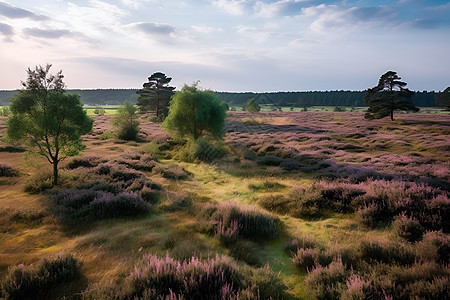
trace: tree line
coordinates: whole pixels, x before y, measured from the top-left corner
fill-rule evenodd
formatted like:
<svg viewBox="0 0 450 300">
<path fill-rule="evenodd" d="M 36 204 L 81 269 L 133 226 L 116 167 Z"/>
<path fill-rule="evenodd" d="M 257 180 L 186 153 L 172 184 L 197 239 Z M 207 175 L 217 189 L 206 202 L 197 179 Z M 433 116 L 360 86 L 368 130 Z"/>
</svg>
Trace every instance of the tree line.
<svg viewBox="0 0 450 300">
<path fill-rule="evenodd" d="M 227 102 L 230 106 L 244 106 L 249 99 L 254 98 L 260 104 L 270 104 L 278 106 L 291 107 L 326 106 L 330 106 L 365 107 L 364 96 L 365 91 L 320 91 L 298 92 L 275 92 L 265 93 L 243 92 L 216 92 L 215 93 L 221 101 Z M 72 89 L 67 89 L 69 93 L 79 94 L 82 102 L 86 105 L 118 105 L 122 104 L 124 100 L 128 100 L 135 105 L 139 96 L 137 93 L 138 89 L 92 89 L 88 90 Z M 415 91 L 411 100 L 414 105 L 420 107 L 443 107 L 447 106 L 440 100 L 440 96 L 445 92 L 423 91 Z M 0 92 L 0 106 L 8 106 L 12 98 L 19 91 L 4 90 Z"/>
</svg>

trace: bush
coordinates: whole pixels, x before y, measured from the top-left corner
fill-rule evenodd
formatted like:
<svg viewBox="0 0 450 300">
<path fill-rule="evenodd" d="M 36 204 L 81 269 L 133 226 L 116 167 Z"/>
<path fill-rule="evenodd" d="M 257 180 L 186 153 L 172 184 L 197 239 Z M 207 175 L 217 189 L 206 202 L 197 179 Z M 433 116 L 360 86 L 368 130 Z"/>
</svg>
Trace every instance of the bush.
<svg viewBox="0 0 450 300">
<path fill-rule="evenodd" d="M 206 299 L 260 299 L 283 298 L 284 287 L 276 275 L 267 266 L 253 271 L 247 268 L 240 268 L 227 257 L 217 255 L 204 261 L 195 256 L 183 261 L 173 259 L 167 254 L 165 258 L 159 258 L 153 255 L 145 255 L 142 262 L 135 267 L 132 273 L 119 283 L 109 283 L 91 287 L 83 296 L 87 299 Z"/>
<path fill-rule="evenodd" d="M 116 194 L 124 191 L 133 192 L 143 191 L 144 187 L 153 188 L 157 186 L 149 180 L 143 173 L 119 164 L 116 162 L 109 162 L 105 163 L 101 163 L 95 167 L 87 171 L 85 168 L 79 168 L 75 170 L 74 175 L 75 178 L 73 186 L 80 189 L 88 189 L 99 190 Z"/>
<path fill-rule="evenodd" d="M 412 265 L 415 261 L 416 257 L 412 249 L 409 245 L 401 244 L 386 240 L 384 241 L 362 241 L 360 247 L 361 251 L 362 259 L 370 263 L 382 263 L 389 264 L 393 263 L 398 264 L 404 266 Z"/>
<path fill-rule="evenodd" d="M 0 162 L 0 177 L 13 177 L 18 176 L 18 171 L 16 168 L 9 164 Z"/>
<path fill-rule="evenodd" d="M 258 248 L 259 248 L 257 244 L 251 241 L 245 240 L 239 240 L 233 244 L 230 248 L 230 256 L 237 260 L 242 261 L 252 266 L 261 267 L 261 260 L 258 254 Z"/>
<path fill-rule="evenodd" d="M 46 168 L 40 170 L 39 173 L 36 173 L 26 180 L 25 185 L 25 192 L 27 192 L 33 194 L 37 194 L 49 189 L 53 188 L 53 175 L 52 171 Z M 63 174 L 60 173 L 59 180 L 60 184 L 63 178 Z"/>
<path fill-rule="evenodd" d="M 88 168 L 92 168 L 105 161 L 98 157 L 90 156 L 87 157 L 75 158 L 74 158 L 67 164 L 67 168 L 71 170 L 81 167 Z"/>
<path fill-rule="evenodd" d="M 208 141 L 208 140 L 204 138 L 200 138 L 196 140 L 189 140 L 183 147 L 176 157 L 182 161 L 193 162 L 197 160 L 205 162 L 212 162 L 221 158 L 225 156 L 226 152 L 224 148 L 217 142 Z"/>
<path fill-rule="evenodd" d="M 221 205 L 212 217 L 217 222 L 222 221 L 225 227 L 229 228 L 232 223 L 237 221 L 239 231 L 239 235 L 250 238 L 260 239 L 277 237 L 277 227 L 273 217 L 254 208 L 241 208 L 240 206 L 229 203 Z"/>
<path fill-rule="evenodd" d="M 145 255 L 143 260 L 125 280 L 129 290 L 122 291 L 121 297 L 112 297 L 118 299 L 141 299 L 145 298 L 154 299 L 161 297 L 163 299 L 176 295 L 182 296 L 185 299 L 221 299 L 231 294 L 235 296 L 243 285 L 243 278 L 238 269 L 227 257 L 223 257 L 217 256 L 204 262 L 194 256 L 188 260 L 180 261 L 173 259 L 167 255 L 164 259 L 153 255 Z M 98 292 L 100 297 L 104 292 L 100 290 Z M 121 288 L 116 288 L 119 293 Z"/>
<path fill-rule="evenodd" d="M 271 166 L 279 166 L 283 160 L 283 159 L 273 155 L 268 155 L 261 157 L 257 158 L 256 162 L 260 165 Z"/>
<path fill-rule="evenodd" d="M 152 154 L 143 154 L 129 150 L 126 150 L 119 158 L 115 160 L 118 164 L 124 165 L 128 167 L 136 170 L 147 171 L 152 171 L 157 164 L 156 157 Z"/>
<path fill-rule="evenodd" d="M 139 195 L 127 192 L 123 192 L 116 195 L 108 192 L 98 191 L 90 189 L 68 189 L 57 191 L 53 197 L 54 203 L 55 215 L 60 217 L 65 224 L 79 224 L 81 221 L 90 222 L 102 219 L 131 216 L 147 213 L 151 210 L 150 204 L 146 203 Z"/>
<path fill-rule="evenodd" d="M 424 229 L 421 225 L 416 219 L 407 217 L 408 216 L 403 215 L 397 217 L 393 223 L 393 226 L 395 230 L 400 237 L 404 238 L 410 242 L 414 242 L 422 240 L 423 232 L 424 234 Z"/>
<path fill-rule="evenodd" d="M 336 299 L 340 299 L 341 293 L 345 290 L 346 286 L 346 282 L 348 278 L 352 275 L 352 272 L 346 269 L 342 262 L 338 261 L 334 261 L 326 267 L 319 266 L 314 269 L 307 275 L 305 279 L 305 283 L 307 287 L 311 294 L 317 299 L 326 299 L 331 300 Z"/>
<path fill-rule="evenodd" d="M 27 266 L 21 265 L 11 268 L 7 276 L 2 285 L 3 295 L 8 299 L 45 299 L 48 292 L 61 284 L 75 280 L 81 275 L 81 263 L 71 255 L 67 255 L 60 255 L 54 258 L 46 258 L 41 262 L 34 266 L 33 265 Z"/>
<path fill-rule="evenodd" d="M 138 134 L 140 130 L 139 123 L 136 119 L 137 119 L 137 108 L 129 101 L 125 101 L 121 107 L 119 107 L 115 116 L 112 121 L 112 123 L 116 128 L 117 138 L 125 140 L 136 140 Z"/>
<path fill-rule="evenodd" d="M 183 167 L 175 165 L 170 165 L 166 166 L 159 164 L 154 168 L 153 172 L 162 174 L 163 177 L 168 179 L 181 180 L 185 180 L 190 178 L 191 174 L 191 173 L 187 172 Z"/>
<path fill-rule="evenodd" d="M 308 248 L 298 248 L 291 258 L 291 259 L 295 265 L 299 268 L 304 271 L 309 271 L 316 267 L 318 264 L 318 253 L 314 249 Z"/>
</svg>

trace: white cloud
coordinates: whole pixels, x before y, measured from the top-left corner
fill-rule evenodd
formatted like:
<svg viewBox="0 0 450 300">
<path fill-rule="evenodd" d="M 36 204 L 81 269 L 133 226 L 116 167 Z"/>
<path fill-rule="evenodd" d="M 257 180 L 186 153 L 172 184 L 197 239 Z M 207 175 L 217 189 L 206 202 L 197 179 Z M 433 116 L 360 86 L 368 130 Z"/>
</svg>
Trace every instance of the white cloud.
<svg viewBox="0 0 450 300">
<path fill-rule="evenodd" d="M 245 0 L 215 0 L 217 1 L 213 1 L 213 5 L 217 6 L 219 8 L 224 10 L 231 15 L 240 16 L 244 15 L 249 9 L 251 9 L 253 1 Z"/>
</svg>

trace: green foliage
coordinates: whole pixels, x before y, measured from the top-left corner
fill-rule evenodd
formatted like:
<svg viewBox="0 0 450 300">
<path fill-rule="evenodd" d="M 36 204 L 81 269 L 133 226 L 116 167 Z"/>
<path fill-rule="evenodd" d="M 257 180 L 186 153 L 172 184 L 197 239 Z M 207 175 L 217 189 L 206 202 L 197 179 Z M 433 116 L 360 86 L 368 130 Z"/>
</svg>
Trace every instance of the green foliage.
<svg viewBox="0 0 450 300">
<path fill-rule="evenodd" d="M 197 160 L 205 162 L 213 162 L 213 161 L 221 158 L 226 155 L 226 151 L 218 142 L 210 141 L 204 138 L 200 138 L 196 140 L 189 140 L 178 153 L 177 158 L 183 161 L 189 162 L 193 162 Z"/>
<path fill-rule="evenodd" d="M 163 124 L 164 127 L 172 131 L 178 129 L 178 134 L 182 137 L 186 136 L 195 140 L 199 138 L 207 132 L 218 139 L 224 135 L 224 130 L 226 113 L 225 109 L 220 100 L 216 97 L 212 91 L 208 90 L 199 90 L 196 83 L 191 86 L 185 85 L 180 92 L 175 93 L 170 103 L 169 114 Z"/>
<path fill-rule="evenodd" d="M 0 116 L 9 116 L 10 113 L 9 108 L 10 107 L 4 106 L 6 107 L 2 107 L 0 110 Z"/>
<path fill-rule="evenodd" d="M 162 120 L 167 116 L 169 102 L 175 88 L 168 85 L 172 78 L 168 77 L 163 73 L 157 72 L 151 75 L 148 79 L 149 82 L 143 84 L 143 88 L 137 91 L 137 93 L 139 96 L 137 103 L 141 112 L 154 111 L 157 119 Z"/>
<path fill-rule="evenodd" d="M 10 107 L 11 115 L 8 121 L 7 136 L 13 141 L 21 141 L 25 143 L 32 149 L 37 149 L 37 153 L 45 157 L 53 166 L 54 185 L 58 185 L 58 163 L 66 157 L 76 155 L 82 149 L 81 136 L 91 131 L 93 122 L 87 115 L 83 108 L 79 95 L 65 93 L 61 70 L 56 76 L 49 74 L 50 64 L 45 67 L 39 66 L 34 70 L 28 69 L 28 77 L 26 82 L 22 83 L 25 89 L 20 91 L 13 99 Z"/>
<path fill-rule="evenodd" d="M 261 108 L 257 102 L 255 98 L 252 98 L 248 100 L 246 104 L 246 111 L 250 113 L 254 113 L 259 112 Z"/>
<path fill-rule="evenodd" d="M 27 266 L 21 265 L 11 268 L 5 280 L 2 284 L 3 293 L 6 299 L 45 299 L 48 292 L 61 284 L 75 280 L 81 275 L 81 263 L 71 255 L 60 255 L 54 258 L 46 258 L 41 262 L 34 266 L 33 265 Z"/>
<path fill-rule="evenodd" d="M 364 97 L 366 103 L 369 107 L 365 116 L 368 119 L 378 119 L 390 116 L 393 121 L 393 113 L 395 110 L 410 111 L 416 112 L 420 110 L 412 104 L 411 99 L 414 93 L 404 87 L 408 84 L 406 82 L 402 82 L 396 72 L 388 71 L 380 77 L 378 85 L 366 91 Z"/>
<path fill-rule="evenodd" d="M 105 109 L 101 108 L 97 108 L 95 109 L 94 109 L 93 113 L 97 115 L 100 115 L 101 116 L 105 114 Z"/>
<path fill-rule="evenodd" d="M 444 91 L 439 93 L 435 94 L 436 102 L 439 106 L 446 107 L 447 110 L 450 110 L 450 87 L 447 87 Z"/>
<path fill-rule="evenodd" d="M 139 121 L 137 121 L 137 108 L 129 101 L 125 101 L 121 107 L 119 107 L 117 113 L 113 119 L 112 123 L 116 128 L 116 134 L 119 139 L 128 140 L 136 140 L 138 136 L 139 130 Z"/>
</svg>

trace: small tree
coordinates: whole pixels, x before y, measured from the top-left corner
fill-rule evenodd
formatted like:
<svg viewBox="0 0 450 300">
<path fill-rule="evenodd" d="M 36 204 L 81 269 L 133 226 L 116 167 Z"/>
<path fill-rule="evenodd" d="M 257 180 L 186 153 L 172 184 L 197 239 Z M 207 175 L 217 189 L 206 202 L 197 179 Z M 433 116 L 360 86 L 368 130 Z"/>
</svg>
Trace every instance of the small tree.
<svg viewBox="0 0 450 300">
<path fill-rule="evenodd" d="M 246 104 L 246 111 L 250 113 L 255 113 L 260 111 L 260 106 L 257 102 L 255 98 L 251 98 L 250 100 L 249 98 Z"/>
<path fill-rule="evenodd" d="M 137 108 L 129 101 L 125 101 L 121 107 L 119 107 L 117 113 L 112 120 L 112 124 L 116 127 L 117 132 L 117 138 L 125 140 L 137 140 L 137 135 L 140 131 L 139 126 L 139 122 L 137 119 Z"/>
<path fill-rule="evenodd" d="M 156 117 L 160 119 L 164 119 L 167 115 L 168 111 L 168 106 L 175 87 L 168 86 L 172 78 L 168 77 L 163 73 L 157 72 L 151 75 L 148 79 L 149 82 L 143 84 L 143 88 L 137 91 L 137 93 L 139 96 L 137 103 L 141 112 L 155 111 Z"/>
<path fill-rule="evenodd" d="M 378 119 L 390 116 L 392 121 L 394 120 L 393 116 L 394 110 L 412 111 L 416 112 L 420 110 L 412 104 L 411 99 L 413 92 L 406 88 L 407 83 L 400 81 L 401 78 L 393 71 L 388 71 L 380 77 L 378 85 L 366 91 L 364 97 L 365 102 L 369 107 L 365 115 L 365 118 L 370 119 Z"/>
<path fill-rule="evenodd" d="M 192 139 L 196 140 L 207 132 L 217 138 L 223 137 L 225 123 L 226 111 L 224 107 L 213 91 L 207 90 L 199 90 L 196 83 L 191 86 L 184 85 L 181 91 L 175 93 L 170 103 L 169 113 L 163 124 L 163 126 L 170 130 L 177 130 L 179 135 L 183 137 L 187 136 Z"/>
<path fill-rule="evenodd" d="M 47 63 L 46 67 L 36 66 L 34 70 L 28 68 L 27 72 L 28 76 L 26 82 L 21 82 L 24 88 L 12 99 L 10 107 L 11 114 L 9 118 L 7 134 L 10 140 L 24 142 L 32 149 L 36 149 L 39 154 L 45 156 L 53 166 L 53 184 L 58 185 L 58 163 L 67 157 L 78 154 L 82 148 L 81 135 L 89 133 L 92 129 L 93 120 L 89 118 L 84 110 L 78 94 L 67 94 L 64 89 L 62 70 L 55 75 L 48 73 L 52 65 Z"/>
</svg>

